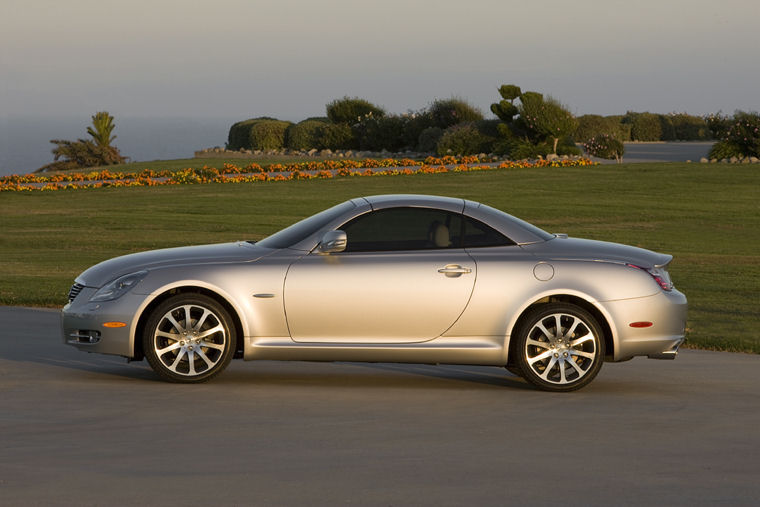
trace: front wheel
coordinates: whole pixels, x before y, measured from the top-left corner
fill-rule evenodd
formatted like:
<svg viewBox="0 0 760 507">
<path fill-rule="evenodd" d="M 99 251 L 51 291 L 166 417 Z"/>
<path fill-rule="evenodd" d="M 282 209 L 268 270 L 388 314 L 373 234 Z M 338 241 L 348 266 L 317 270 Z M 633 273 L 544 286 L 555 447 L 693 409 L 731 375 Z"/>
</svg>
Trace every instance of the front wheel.
<svg viewBox="0 0 760 507">
<path fill-rule="evenodd" d="M 518 331 L 516 338 L 517 342 L 512 352 L 516 354 L 515 363 L 525 379 L 543 390 L 560 392 L 577 390 L 589 384 L 601 369 L 605 354 L 603 334 L 597 321 L 589 312 L 575 305 L 564 303 L 553 303 L 539 306 L 528 315 Z"/>
<path fill-rule="evenodd" d="M 156 373 L 165 380 L 183 383 L 203 382 L 218 374 L 226 368 L 233 356 L 236 344 L 235 329 L 229 314 L 222 306 L 213 299 L 200 294 L 179 294 L 168 299 L 155 308 L 148 319 L 143 336 L 143 349 L 148 362 Z"/>
</svg>

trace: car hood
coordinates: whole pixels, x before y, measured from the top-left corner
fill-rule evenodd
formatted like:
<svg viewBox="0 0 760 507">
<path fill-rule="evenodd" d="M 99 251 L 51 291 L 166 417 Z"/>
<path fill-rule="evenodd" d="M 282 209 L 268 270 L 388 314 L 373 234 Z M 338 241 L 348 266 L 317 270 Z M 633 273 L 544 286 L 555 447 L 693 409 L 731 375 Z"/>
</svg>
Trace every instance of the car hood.
<svg viewBox="0 0 760 507">
<path fill-rule="evenodd" d="M 247 242 L 230 243 L 184 247 L 154 250 L 131 254 L 110 259 L 91 267 L 82 273 L 77 279 L 77 283 L 90 287 L 100 287 L 113 280 L 123 275 L 143 270 L 149 270 L 158 268 L 197 264 L 252 262 L 273 251 Z"/>
<path fill-rule="evenodd" d="M 524 246 L 525 249 L 546 260 L 573 260 L 600 261 L 628 263 L 647 268 L 667 265 L 672 259 L 671 255 L 655 252 L 641 248 L 615 243 L 576 238 L 570 238 L 562 236 L 558 236 L 545 242 Z"/>
</svg>

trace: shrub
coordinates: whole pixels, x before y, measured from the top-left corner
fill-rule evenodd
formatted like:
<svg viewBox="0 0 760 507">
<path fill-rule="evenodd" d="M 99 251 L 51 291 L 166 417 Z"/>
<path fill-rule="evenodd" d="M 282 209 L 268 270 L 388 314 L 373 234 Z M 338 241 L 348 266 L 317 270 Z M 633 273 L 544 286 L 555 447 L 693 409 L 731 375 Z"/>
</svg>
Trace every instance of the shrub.
<svg viewBox="0 0 760 507">
<path fill-rule="evenodd" d="M 614 137 L 607 134 L 601 134 L 590 139 L 585 143 L 583 144 L 584 148 L 589 155 L 606 159 L 615 159 L 618 163 L 622 163 L 623 156 L 625 149 L 624 144 L 619 140 Z"/>
<path fill-rule="evenodd" d="M 512 160 L 535 159 L 540 156 L 545 157 L 552 152 L 552 147 L 547 143 L 533 143 L 525 139 L 515 139 L 507 143 L 506 153 Z"/>
<path fill-rule="evenodd" d="M 319 142 L 323 149 L 329 149 L 333 150 L 340 149 L 352 149 L 358 146 L 350 126 L 346 124 L 339 124 L 325 123 L 320 131 L 319 138 Z"/>
<path fill-rule="evenodd" d="M 657 141 L 661 140 L 662 134 L 662 127 L 658 115 L 646 112 L 644 113 L 628 112 L 623 119 L 623 123 L 627 123 L 631 125 L 631 139 L 634 141 Z"/>
<path fill-rule="evenodd" d="M 660 127 L 661 131 L 660 140 L 665 141 L 673 141 L 677 139 L 676 132 L 671 118 L 667 115 L 658 114 L 657 116 L 660 122 Z"/>
<path fill-rule="evenodd" d="M 113 118 L 108 112 L 102 111 L 92 116 L 92 126 L 86 129 L 92 140 L 78 139 L 77 141 L 59 140 L 49 141 L 57 146 L 52 151 L 55 161 L 40 168 L 35 172 L 51 171 L 119 164 L 127 161 L 127 157 L 122 156 L 118 148 L 110 144 L 117 138 L 112 133 L 114 129 Z"/>
<path fill-rule="evenodd" d="M 404 121 L 400 116 L 394 115 L 379 117 L 367 116 L 353 126 L 353 133 L 359 144 L 359 148 L 363 150 L 378 151 L 384 150 L 397 151 L 404 146 L 404 139 L 403 135 L 404 125 Z"/>
<path fill-rule="evenodd" d="M 493 114 L 506 123 L 511 123 L 515 115 L 519 112 L 514 104 L 514 100 L 518 99 L 522 93 L 520 87 L 513 85 L 502 85 L 498 90 L 502 98 L 500 102 L 491 104 L 490 108 Z"/>
<path fill-rule="evenodd" d="M 718 113 L 709 115 L 704 118 L 707 126 L 710 131 L 713 138 L 718 139 L 724 138 L 728 130 L 731 121 L 730 117 L 722 115 L 719 111 Z"/>
<path fill-rule="evenodd" d="M 286 132 L 286 144 L 288 148 L 295 150 L 323 149 L 321 137 L 322 137 L 322 131 L 326 123 L 319 120 L 305 120 L 293 125 L 289 126 Z"/>
<path fill-rule="evenodd" d="M 581 149 L 577 146 L 573 138 L 569 137 L 561 138 L 557 147 L 557 155 L 580 156 L 582 153 Z"/>
<path fill-rule="evenodd" d="M 603 134 L 608 134 L 622 141 L 626 139 L 626 134 L 629 128 L 624 127 L 620 122 L 620 117 L 604 116 L 590 114 L 578 117 L 578 126 L 573 135 L 574 138 L 581 142 L 587 141 L 594 137 Z"/>
<path fill-rule="evenodd" d="M 499 120 L 490 119 L 486 120 L 475 121 L 475 125 L 480 133 L 486 136 L 494 138 L 498 138 L 500 135 L 499 125 L 503 123 Z"/>
<path fill-rule="evenodd" d="M 363 99 L 356 97 L 346 97 L 334 100 L 326 105 L 326 112 L 329 120 L 336 124 L 343 123 L 354 124 L 361 118 L 368 116 L 381 117 L 385 115 L 385 111 L 381 108 Z"/>
<path fill-rule="evenodd" d="M 518 109 L 522 120 L 532 134 L 534 139 L 541 141 L 545 139 L 552 141 L 552 153 L 557 153 L 557 146 L 561 138 L 571 135 L 577 129 L 577 122 L 573 115 L 561 104 L 557 100 L 550 97 L 544 99 L 542 95 L 537 93 L 527 92 L 520 97 L 521 104 Z"/>
<path fill-rule="evenodd" d="M 742 158 L 744 154 L 740 145 L 729 141 L 719 141 L 712 146 L 708 154 L 708 158 L 721 160 L 722 159 L 729 159 L 733 157 Z"/>
<path fill-rule="evenodd" d="M 613 115 L 606 117 L 617 122 L 620 135 L 618 139 L 625 143 L 631 141 L 631 124 L 622 122 L 625 117 L 624 115 Z"/>
<path fill-rule="evenodd" d="M 435 153 L 436 151 L 437 145 L 442 136 L 444 131 L 438 127 L 428 127 L 421 132 L 418 138 L 417 149 L 418 151 L 428 153 Z"/>
<path fill-rule="evenodd" d="M 330 121 L 328 117 L 324 116 L 320 117 L 311 117 L 307 118 L 304 120 L 302 121 L 319 121 L 323 123 L 330 123 Z"/>
<path fill-rule="evenodd" d="M 733 118 L 715 116 L 707 119 L 710 127 L 719 136 L 719 142 L 714 145 L 710 153 L 710 158 L 730 158 L 731 156 L 742 157 L 752 156 L 760 157 L 760 114 L 753 112 L 736 111 Z"/>
<path fill-rule="evenodd" d="M 231 150 L 250 149 L 251 129 L 256 123 L 267 120 L 270 121 L 278 121 L 270 117 L 259 117 L 237 122 L 231 126 L 228 135 L 227 149 Z"/>
<path fill-rule="evenodd" d="M 255 123 L 251 126 L 249 137 L 249 144 L 246 148 L 254 150 L 276 150 L 284 148 L 285 144 L 285 134 L 288 128 L 292 123 L 286 121 L 274 120 L 262 120 Z"/>
<path fill-rule="evenodd" d="M 469 155 L 492 151 L 495 139 L 480 132 L 475 123 L 464 123 L 452 126 L 445 130 L 436 147 L 436 152 L 440 155 Z"/>
<path fill-rule="evenodd" d="M 437 100 L 430 105 L 429 110 L 434 126 L 444 129 L 457 124 L 465 122 L 472 122 L 484 119 L 483 115 L 478 109 L 459 98 L 452 97 L 451 99 Z"/>
<path fill-rule="evenodd" d="M 400 116 L 404 119 L 403 131 L 402 135 L 403 139 L 403 145 L 411 149 L 416 149 L 420 136 L 424 130 L 435 126 L 432 115 L 427 109 L 416 111 L 410 111 Z M 422 150 L 433 152 L 434 147 L 430 150 Z"/>
<path fill-rule="evenodd" d="M 674 113 L 669 116 L 675 130 L 675 138 L 679 140 L 693 141 L 710 139 L 711 135 L 705 119 L 701 117 L 689 115 L 685 113 Z"/>
</svg>

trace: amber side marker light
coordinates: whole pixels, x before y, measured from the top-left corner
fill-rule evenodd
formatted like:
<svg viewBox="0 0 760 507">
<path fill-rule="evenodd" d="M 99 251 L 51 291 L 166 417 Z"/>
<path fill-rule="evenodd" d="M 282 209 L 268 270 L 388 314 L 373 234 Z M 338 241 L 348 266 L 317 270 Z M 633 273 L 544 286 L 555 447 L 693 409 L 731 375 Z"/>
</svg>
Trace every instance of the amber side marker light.
<svg viewBox="0 0 760 507">
<path fill-rule="evenodd" d="M 102 325 L 107 328 L 117 328 L 126 327 L 127 324 L 122 322 L 106 322 Z"/>
<path fill-rule="evenodd" d="M 654 324 L 652 322 L 640 321 L 638 322 L 633 322 L 629 324 L 630 327 L 637 328 L 641 328 L 650 327 Z"/>
</svg>

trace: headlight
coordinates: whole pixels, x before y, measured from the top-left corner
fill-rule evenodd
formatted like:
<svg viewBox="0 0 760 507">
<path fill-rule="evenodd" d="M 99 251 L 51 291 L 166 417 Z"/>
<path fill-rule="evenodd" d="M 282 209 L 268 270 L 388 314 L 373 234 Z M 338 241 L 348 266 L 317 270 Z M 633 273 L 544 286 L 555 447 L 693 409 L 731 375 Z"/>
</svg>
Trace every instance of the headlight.
<svg viewBox="0 0 760 507">
<path fill-rule="evenodd" d="M 91 302 L 106 301 L 114 300 L 122 296 L 140 282 L 148 273 L 148 271 L 142 271 L 122 276 L 100 288 L 90 299 Z"/>
</svg>

